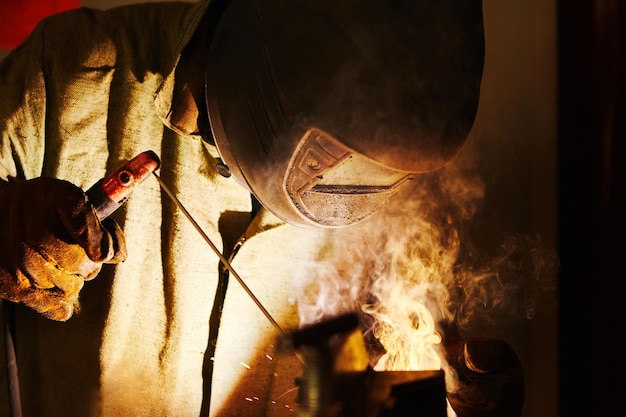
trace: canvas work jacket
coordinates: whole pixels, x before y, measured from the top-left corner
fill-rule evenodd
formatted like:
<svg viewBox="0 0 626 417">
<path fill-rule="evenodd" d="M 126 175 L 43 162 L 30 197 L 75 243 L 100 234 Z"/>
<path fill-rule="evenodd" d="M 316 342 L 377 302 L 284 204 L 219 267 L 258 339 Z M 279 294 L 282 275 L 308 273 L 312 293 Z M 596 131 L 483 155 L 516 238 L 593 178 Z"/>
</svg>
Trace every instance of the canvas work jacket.
<svg viewBox="0 0 626 417">
<path fill-rule="evenodd" d="M 295 329 L 299 323 L 293 283 L 323 247 L 328 232 L 287 226 L 263 209 L 252 216 L 252 195 L 232 179 L 216 174 L 218 153 L 202 132 L 201 113 L 188 89 L 203 51 L 202 23 L 209 3 L 161 3 L 129 6 L 103 11 L 80 9 L 58 15 L 41 22 L 30 37 L 0 63 L 0 179 L 28 179 L 45 176 L 67 180 L 85 189 L 139 153 L 152 149 L 161 159 L 160 176 L 203 229 L 283 329 Z M 277 331 L 223 266 L 202 237 L 152 177 L 147 179 L 113 216 L 126 234 L 128 259 L 119 265 L 105 265 L 98 278 L 86 283 L 80 295 L 81 309 L 67 322 L 53 322 L 20 305 L 16 307 L 16 336 L 23 410 L 26 417 L 150 416 L 184 417 L 209 415 L 224 416 L 291 415 L 294 408 L 294 380 L 302 370 L 299 360 L 276 350 Z M 7 415 L 6 400 L 0 397 L 0 415 Z"/>
</svg>

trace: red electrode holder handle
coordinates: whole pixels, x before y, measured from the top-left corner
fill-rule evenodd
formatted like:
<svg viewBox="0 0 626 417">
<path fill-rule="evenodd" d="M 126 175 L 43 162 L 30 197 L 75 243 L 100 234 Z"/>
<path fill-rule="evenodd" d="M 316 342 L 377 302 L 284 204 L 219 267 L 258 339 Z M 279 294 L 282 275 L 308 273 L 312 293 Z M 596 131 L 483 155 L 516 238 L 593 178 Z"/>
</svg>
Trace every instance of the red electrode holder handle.
<svg viewBox="0 0 626 417">
<path fill-rule="evenodd" d="M 132 191 L 153 172 L 160 167 L 161 161 L 154 151 L 145 151 L 136 156 L 111 174 L 95 183 L 86 193 L 90 201 L 95 208 L 99 219 L 102 220 L 106 218 L 125 203 Z"/>
</svg>

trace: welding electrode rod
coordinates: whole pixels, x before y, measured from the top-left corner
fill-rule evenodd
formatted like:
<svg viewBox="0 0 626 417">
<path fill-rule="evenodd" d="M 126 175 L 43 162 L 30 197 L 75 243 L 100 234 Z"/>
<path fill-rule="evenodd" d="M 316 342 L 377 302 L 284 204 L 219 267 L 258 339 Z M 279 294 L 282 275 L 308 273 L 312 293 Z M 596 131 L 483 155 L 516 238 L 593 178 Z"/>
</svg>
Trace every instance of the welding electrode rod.
<svg viewBox="0 0 626 417">
<path fill-rule="evenodd" d="M 164 183 L 156 172 L 153 172 L 154 175 L 161 187 L 193 225 L 222 262 L 235 278 L 257 306 L 276 329 L 282 334 L 284 334 L 284 332 L 280 326 L 245 283 L 243 280 L 233 268 L 225 257 L 221 253 L 191 215 L 177 198 Z"/>
</svg>

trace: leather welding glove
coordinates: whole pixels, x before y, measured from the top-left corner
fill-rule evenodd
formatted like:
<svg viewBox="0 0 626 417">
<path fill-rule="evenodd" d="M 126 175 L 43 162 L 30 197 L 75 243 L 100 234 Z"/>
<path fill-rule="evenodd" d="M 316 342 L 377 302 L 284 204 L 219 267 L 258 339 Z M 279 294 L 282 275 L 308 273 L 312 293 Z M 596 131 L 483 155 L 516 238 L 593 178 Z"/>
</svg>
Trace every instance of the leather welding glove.
<svg viewBox="0 0 626 417">
<path fill-rule="evenodd" d="M 67 321 L 78 307 L 78 295 L 85 281 L 93 279 L 100 271 L 104 263 L 118 263 L 126 258 L 125 237 L 116 222 L 110 219 L 100 222 L 93 207 L 82 190 L 69 182 L 51 178 L 42 177 L 31 180 L 9 183 L 0 180 L 0 298 L 24 304 L 52 320 Z"/>
<path fill-rule="evenodd" d="M 457 337 L 444 336 L 444 345 L 448 364 L 453 367 L 456 372 L 458 381 L 455 386 L 448 388 L 447 398 L 458 417 L 519 417 L 522 411 L 525 394 L 523 370 L 518 357 L 509 344 L 504 341 L 482 337 L 476 337 L 465 340 Z"/>
</svg>

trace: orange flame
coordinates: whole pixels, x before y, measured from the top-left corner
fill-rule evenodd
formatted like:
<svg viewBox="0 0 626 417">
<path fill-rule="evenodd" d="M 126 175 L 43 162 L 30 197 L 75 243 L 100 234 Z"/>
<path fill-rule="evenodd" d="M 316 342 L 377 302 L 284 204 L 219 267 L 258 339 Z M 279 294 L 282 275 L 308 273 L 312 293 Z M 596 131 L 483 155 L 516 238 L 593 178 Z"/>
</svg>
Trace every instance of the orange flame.
<svg viewBox="0 0 626 417">
<path fill-rule="evenodd" d="M 465 241 L 466 227 L 476 214 L 484 195 L 484 185 L 481 179 L 457 166 L 451 165 L 437 172 L 423 175 L 387 205 L 383 211 L 372 218 L 349 228 L 334 231 L 325 246 L 321 248 L 319 259 L 323 260 L 312 265 L 304 271 L 297 290 L 300 318 L 303 325 L 317 322 L 323 318 L 356 311 L 368 325 L 363 331 L 370 352 L 372 365 L 377 371 L 446 369 L 447 383 L 452 390 L 455 383 L 453 373 L 446 367 L 441 350 L 442 331 L 438 324 L 443 321 L 453 322 L 461 328 L 474 321 L 489 317 L 499 309 L 515 308 L 524 310 L 528 319 L 532 316 L 534 292 L 529 290 L 542 273 L 540 252 L 532 247 L 536 242 L 510 237 L 497 246 L 500 251 L 494 255 L 483 253 Z M 523 262 L 514 255 L 521 252 L 530 253 L 529 261 Z"/>
<path fill-rule="evenodd" d="M 325 317 L 356 310 L 371 319 L 373 324 L 367 331 L 384 349 L 384 354 L 376 361 L 375 370 L 417 370 L 440 369 L 441 363 L 436 347 L 442 341 L 436 325 L 438 320 L 449 319 L 455 314 L 448 307 L 448 288 L 455 278 L 455 269 L 460 247 L 458 234 L 451 214 L 443 216 L 434 195 L 444 193 L 453 204 L 457 217 L 470 217 L 483 195 L 483 183 L 476 178 L 465 179 L 462 184 L 448 176 L 435 174 L 418 181 L 390 203 L 383 212 L 366 221 L 349 228 L 335 231 L 320 255 L 321 259 L 331 258 L 311 266 L 301 281 L 299 305 L 302 324 L 315 322 Z"/>
</svg>

